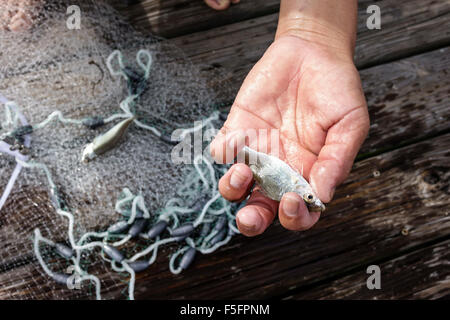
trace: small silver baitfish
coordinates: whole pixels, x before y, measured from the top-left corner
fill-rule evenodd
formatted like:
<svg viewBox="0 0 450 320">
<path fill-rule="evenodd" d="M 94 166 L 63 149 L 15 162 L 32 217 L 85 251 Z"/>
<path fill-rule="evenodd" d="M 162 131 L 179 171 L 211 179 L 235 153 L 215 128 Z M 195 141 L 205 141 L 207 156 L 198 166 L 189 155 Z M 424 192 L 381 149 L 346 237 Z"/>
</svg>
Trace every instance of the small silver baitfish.
<svg viewBox="0 0 450 320">
<path fill-rule="evenodd" d="M 298 194 L 302 197 L 310 211 L 321 211 L 325 210 L 325 206 L 315 194 L 310 185 L 303 177 L 286 163 L 278 158 L 264 153 L 259 152 L 245 146 L 238 156 L 238 162 L 241 158 L 251 168 L 255 180 L 260 186 L 263 193 L 268 197 L 279 202 L 283 195 L 288 192 L 294 192 Z"/>
<path fill-rule="evenodd" d="M 105 133 L 101 135 L 96 137 L 93 141 L 86 146 L 82 154 L 82 162 L 86 163 L 93 159 L 97 156 L 103 154 L 108 151 L 115 147 L 119 142 L 122 136 L 123 136 L 130 125 L 135 119 L 135 117 L 131 117 L 122 121 L 113 127 Z"/>
</svg>

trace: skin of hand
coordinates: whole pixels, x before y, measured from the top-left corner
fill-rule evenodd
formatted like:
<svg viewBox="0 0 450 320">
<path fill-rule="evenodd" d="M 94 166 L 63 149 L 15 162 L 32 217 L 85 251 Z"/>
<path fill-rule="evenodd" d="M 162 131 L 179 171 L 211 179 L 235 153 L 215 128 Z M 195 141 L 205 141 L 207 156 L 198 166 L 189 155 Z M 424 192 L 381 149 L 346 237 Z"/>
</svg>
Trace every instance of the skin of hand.
<svg viewBox="0 0 450 320">
<path fill-rule="evenodd" d="M 240 0 L 204 0 L 205 3 L 210 7 L 214 9 L 219 11 L 227 9 L 230 5 L 231 4 L 236 4 L 240 2 Z"/>
<path fill-rule="evenodd" d="M 318 197 L 325 203 L 331 201 L 335 189 L 346 177 L 350 171 L 355 157 L 368 132 L 369 122 L 367 107 L 358 72 L 353 63 L 353 40 L 340 42 L 339 35 L 333 36 L 325 30 L 322 23 L 314 32 L 293 30 L 287 27 L 288 32 L 280 31 L 280 22 L 276 39 L 247 76 L 234 102 L 224 126 L 211 144 L 211 153 L 217 162 L 225 162 L 225 156 L 236 155 L 239 136 L 233 133 L 250 128 L 254 129 L 279 130 L 279 158 L 304 175 L 310 183 Z M 294 193 L 286 193 L 279 203 L 266 197 L 255 188 L 247 202 L 246 206 L 237 213 L 237 225 L 242 234 L 249 236 L 260 235 L 272 223 L 278 210 L 279 221 L 288 230 L 305 230 L 310 228 L 319 220 L 320 212 L 309 212 L 302 198 Z M 219 182 L 219 189 L 224 198 L 231 201 L 240 201 L 246 198 L 254 182 L 250 168 L 241 162 L 233 165 Z M 257 142 L 252 142 L 246 142 L 253 148 L 257 148 Z M 346 43 L 340 47 L 339 43 Z"/>
</svg>

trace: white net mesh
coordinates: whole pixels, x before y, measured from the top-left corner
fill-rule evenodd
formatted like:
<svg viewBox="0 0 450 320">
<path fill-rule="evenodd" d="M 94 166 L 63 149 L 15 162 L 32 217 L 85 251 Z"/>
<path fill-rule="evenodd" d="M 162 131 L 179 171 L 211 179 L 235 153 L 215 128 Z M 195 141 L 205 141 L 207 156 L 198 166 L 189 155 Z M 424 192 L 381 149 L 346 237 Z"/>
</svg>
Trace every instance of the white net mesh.
<svg viewBox="0 0 450 320">
<path fill-rule="evenodd" d="M 202 130 L 221 126 L 216 111 L 230 95 L 225 84 L 220 92 L 210 86 L 210 81 L 177 48 L 158 38 L 143 36 L 132 28 L 108 5 L 100 1 L 79 2 L 81 29 L 69 29 L 67 9 L 72 3 L 64 1 L 30 1 L 28 9 L 14 6 L 15 1 L 0 4 L 0 12 L 6 13 L 0 21 L 0 123 L 0 139 L 4 144 L 0 159 L 0 195 L 5 194 L 20 163 L 22 167 L 0 212 L 0 299 L 15 298 L 77 298 L 93 297 L 120 298 L 133 296 L 134 271 L 139 269 L 131 263 L 138 261 L 154 262 L 158 247 L 167 241 L 178 243 L 171 260 L 171 270 L 177 274 L 195 251 L 209 253 L 229 241 L 235 229 L 233 219 L 234 206 L 219 197 L 215 182 L 227 168 L 211 164 L 209 158 L 197 165 L 174 164 L 171 160 L 172 145 L 168 141 L 174 129 L 193 127 L 194 120 L 210 117 L 210 121 L 204 121 Z M 86 164 L 80 161 L 85 146 L 123 120 L 132 116 L 136 119 L 117 146 Z M 149 239 L 148 232 L 161 220 L 167 221 L 167 229 L 158 237 Z M 129 222 L 127 229 L 112 236 L 106 229 L 118 221 Z M 128 239 L 130 225 L 143 220 L 145 225 L 136 238 Z M 180 226 L 194 229 L 188 236 L 169 241 Z M 80 290 L 72 290 L 54 280 L 73 285 L 73 279 L 82 281 Z M 90 128 L 85 122 L 101 118 L 102 127 Z M 18 13 L 22 16 L 21 32 L 14 31 Z M 112 246 L 125 256 L 123 261 L 109 251 Z M 66 248 L 74 255 L 65 259 L 60 251 Z M 73 215 L 74 226 L 71 233 L 68 214 Z M 98 232 L 90 237 L 84 235 L 88 232 Z M 67 247 L 54 247 L 61 242 Z M 219 82 L 215 73 L 214 84 Z M 68 275 L 74 276 L 66 283 Z"/>
</svg>

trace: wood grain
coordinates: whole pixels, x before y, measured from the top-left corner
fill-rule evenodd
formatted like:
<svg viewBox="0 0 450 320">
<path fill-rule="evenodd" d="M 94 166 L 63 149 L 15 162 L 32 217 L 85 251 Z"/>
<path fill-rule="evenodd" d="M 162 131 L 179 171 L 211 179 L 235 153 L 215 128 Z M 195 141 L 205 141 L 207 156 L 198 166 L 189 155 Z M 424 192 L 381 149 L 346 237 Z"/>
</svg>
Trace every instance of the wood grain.
<svg viewBox="0 0 450 320">
<path fill-rule="evenodd" d="M 382 17 L 382 25 L 381 30 L 368 30 L 366 26 L 366 20 L 368 16 L 364 11 L 369 2 L 361 5 L 358 17 L 358 36 L 355 54 L 355 60 L 358 67 L 362 68 L 397 59 L 450 44 L 450 1 L 416 0 L 408 1 L 383 0 L 375 3 L 381 7 Z M 235 81 L 240 83 L 253 65 L 257 62 L 272 41 L 275 34 L 278 14 L 274 14 L 260 17 L 171 39 L 175 44 L 182 48 L 195 63 L 202 63 L 212 68 L 223 68 L 232 74 Z"/>
<path fill-rule="evenodd" d="M 450 134 L 358 162 L 344 185 L 338 190 L 335 199 L 314 228 L 306 232 L 290 233 L 277 226 L 272 228 L 263 236 L 250 239 L 236 239 L 230 246 L 211 256 L 199 258 L 193 268 L 176 277 L 164 273 L 155 275 L 149 274 L 140 286 L 145 293 L 142 298 L 191 298 L 206 299 L 210 298 L 225 299 L 280 297 L 297 288 L 311 286 L 343 273 L 366 267 L 376 261 L 392 258 L 430 241 L 436 241 L 450 235 L 449 201 L 449 158 Z M 145 282 L 159 288 L 157 293 L 145 288 Z M 382 173 L 377 177 L 373 176 L 376 171 Z M 423 276 L 428 276 L 425 270 Z M 170 288 L 165 287 L 170 282 Z"/>
<path fill-rule="evenodd" d="M 361 77 L 368 102 L 371 124 L 369 135 L 362 147 L 359 156 L 363 158 L 406 144 L 445 132 L 450 130 L 450 110 L 448 106 L 448 98 L 450 94 L 450 53 L 450 48 L 444 48 L 432 52 L 371 68 L 360 71 Z M 97 74 L 91 75 L 92 79 L 86 76 L 78 76 L 72 72 L 68 75 L 73 80 L 70 86 L 64 87 L 66 99 L 70 99 L 70 92 L 96 80 Z M 9 225 L 7 218 L 3 226 L 3 231 L 0 235 L 0 249 L 10 246 L 13 238 L 8 235 L 16 228 L 15 224 Z M 40 101 L 44 100 L 47 93 L 47 87 L 33 87 L 32 91 L 36 100 Z M 7 80 L 9 84 L 13 86 L 21 82 L 22 77 Z M 86 102 L 97 91 L 86 92 Z M 27 210 L 39 210 L 30 203 Z M 37 74 L 27 74 L 27 77 L 35 78 L 41 75 Z M 26 207 L 23 201 L 20 205 Z M 10 215 L 15 216 L 12 210 Z"/>
<path fill-rule="evenodd" d="M 450 93 L 450 48 L 448 47 L 391 63 L 385 64 L 360 71 L 361 78 L 369 109 L 371 124 L 369 135 L 360 151 L 360 156 L 367 156 L 371 153 L 386 150 L 444 132 L 450 129 L 450 111 L 448 104 Z"/>
<path fill-rule="evenodd" d="M 312 288 L 300 292 L 287 297 L 287 299 L 390 299 L 394 297 L 397 299 L 438 299 L 450 294 L 450 241 L 447 240 L 412 252 L 380 264 L 379 265 L 381 273 L 381 290 L 368 290 L 366 282 L 369 275 L 363 269 L 334 281 Z"/>
<path fill-rule="evenodd" d="M 448 99 L 450 95 L 449 66 L 449 47 L 392 62 L 389 61 L 450 44 L 450 1 L 403 1 L 383 0 L 375 2 L 382 8 L 382 31 L 365 30 L 364 5 L 373 1 L 361 1 L 359 21 L 359 39 L 355 55 L 366 94 L 372 121 L 370 133 L 360 153 L 360 159 L 347 180 L 337 191 L 335 199 L 314 228 L 302 233 L 286 232 L 277 222 L 262 236 L 249 239 L 238 236 L 226 247 L 211 255 L 198 257 L 191 269 L 176 277 L 168 271 L 167 258 L 174 248 L 162 250 L 156 264 L 137 278 L 136 298 L 166 299 L 183 298 L 197 299 L 290 297 L 295 298 L 437 298 L 448 295 L 448 238 L 450 234 L 449 201 L 450 114 Z M 195 63 L 203 65 L 204 71 L 218 70 L 227 74 L 229 83 L 236 92 L 243 78 L 271 42 L 275 31 L 277 15 L 274 0 L 266 1 L 262 7 L 251 8 L 257 2 L 245 1 L 221 15 L 208 9 L 199 1 L 167 0 L 156 10 L 159 0 L 144 1 L 149 19 L 153 21 L 152 31 L 170 36 L 179 36 L 169 41 L 182 48 Z M 3 260 L 0 264 L 0 299 L 26 298 L 32 295 L 36 298 L 81 298 L 80 293 L 58 287 L 43 274 L 31 256 L 19 255 L 9 264 Z M 385 290 L 368 293 L 359 285 L 366 280 L 365 268 L 373 263 L 380 264 L 385 273 Z M 106 297 L 123 298 L 124 285 L 116 278 L 107 281 L 108 276 L 99 265 L 93 265 L 107 285 Z M 7 250 L 13 245 L 7 235 L 24 227 L 2 219 L 0 223 L 1 250 Z M 24 215 L 33 208 L 33 204 L 23 201 L 14 213 Z M 142 13 L 138 11 L 134 21 L 145 24 Z M 401 277 L 411 264 L 415 272 Z M 28 229 L 32 230 L 36 222 L 28 221 Z M 192 35 L 188 32 L 206 30 Z"/>
<path fill-rule="evenodd" d="M 160 36 L 168 38 L 205 30 L 277 12 L 279 8 L 280 0 L 261 0 L 243 1 L 237 5 L 230 6 L 227 10 L 221 11 L 215 11 L 210 8 L 201 0 L 197 1 L 187 0 L 143 0 L 141 1 L 134 1 L 132 5 L 127 5 L 122 1 L 114 1 L 114 5 L 129 18 L 132 23 L 142 30 Z"/>
<path fill-rule="evenodd" d="M 379 260 L 388 260 L 429 242 L 447 238 L 450 234 L 450 221 L 448 208 L 450 204 L 450 171 L 449 165 L 450 133 L 435 138 L 358 162 L 342 187 L 338 189 L 335 199 L 330 205 L 317 225 L 309 231 L 296 233 L 286 231 L 276 224 L 262 236 L 249 239 L 239 236 L 228 246 L 209 256 L 199 256 L 192 268 L 177 277 L 167 271 L 167 251 L 162 251 L 157 264 L 138 276 L 136 296 L 140 298 L 162 299 L 171 298 L 211 299 L 280 297 L 299 287 L 312 286 L 344 273 L 360 269 Z M 23 274 L 33 274 L 32 283 L 46 283 L 45 278 L 35 272 L 36 265 L 28 265 L 16 270 L 11 270 L 0 274 L 0 282 L 8 280 L 10 284 L 23 283 Z M 0 290 L 0 298 L 7 298 L 12 294 L 6 289 Z M 38 297 L 48 293 L 38 292 Z M 444 281 L 443 277 L 436 277 L 440 281 Z M 21 296 L 14 292 L 16 299 Z M 74 294 L 68 290 L 68 296 Z"/>
</svg>

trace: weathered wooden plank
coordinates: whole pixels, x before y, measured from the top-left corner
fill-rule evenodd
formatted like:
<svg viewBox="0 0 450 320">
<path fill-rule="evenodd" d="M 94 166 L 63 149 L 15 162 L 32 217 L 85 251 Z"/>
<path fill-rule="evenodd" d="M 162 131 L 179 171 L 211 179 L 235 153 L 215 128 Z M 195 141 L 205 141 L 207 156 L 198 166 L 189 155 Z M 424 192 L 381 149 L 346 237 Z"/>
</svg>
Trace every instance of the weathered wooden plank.
<svg viewBox="0 0 450 320">
<path fill-rule="evenodd" d="M 369 135 L 360 151 L 360 156 L 386 149 L 439 133 L 450 129 L 450 111 L 448 104 L 450 93 L 450 47 L 442 49 L 360 71 L 361 78 L 369 109 L 371 124 Z"/>
<path fill-rule="evenodd" d="M 441 191 L 427 190 L 443 168 L 448 169 L 442 161 L 442 148 L 448 149 L 448 139 L 442 143 L 442 137 L 432 144 L 421 143 L 410 153 L 392 155 L 392 152 L 357 164 L 355 173 L 338 192 L 337 198 L 316 228 L 303 234 L 290 234 L 278 227 L 272 228 L 269 233 L 257 239 L 238 239 L 218 253 L 199 259 L 192 270 L 179 277 L 172 276 L 167 270 L 167 260 L 163 259 L 146 274 L 140 275 L 138 297 L 169 298 L 184 297 L 265 297 L 283 294 L 289 287 L 307 285 L 350 270 L 356 265 L 362 265 L 380 257 L 392 256 L 426 242 L 448 234 L 448 220 L 440 220 L 438 210 L 448 208 L 448 203 L 441 199 Z M 361 71 L 369 101 L 373 124 L 370 136 L 363 148 L 363 152 L 371 152 L 387 145 L 392 146 L 414 137 L 419 139 L 448 130 L 448 108 L 445 104 L 449 95 L 448 70 L 448 48 L 397 62 Z M 398 235 L 404 225 L 416 226 L 424 222 L 425 217 L 438 223 L 414 228 L 408 237 Z M 10 270 L 0 276 L 17 285 L 17 279 L 25 279 L 22 272 Z M 388 248 L 385 253 L 368 253 L 357 247 L 359 243 L 381 251 L 384 245 Z M 379 170 L 383 179 L 371 180 L 370 173 Z M 22 283 L 28 292 L 38 280 L 34 279 L 29 283 Z M 306 251 L 299 256 L 297 243 L 305 245 Z M 416 168 L 414 161 L 430 162 Z M 330 232 L 336 237 L 323 236 Z M 326 237 L 316 243 L 317 237 Z M 374 229 L 374 235 L 366 235 Z M 36 268 L 26 265 L 20 268 Z M 442 181 L 436 183 L 444 188 Z M 414 210 L 410 217 L 408 210 Z M 413 150 L 409 147 L 401 150 Z M 365 169 L 358 169 L 363 164 Z M 228 44 L 224 41 L 223 48 Z"/>
<path fill-rule="evenodd" d="M 358 17 L 358 37 L 355 54 L 356 64 L 360 68 L 396 59 L 450 44 L 450 1 L 417 0 L 409 1 L 381 0 L 375 3 L 381 7 L 382 17 L 382 23 L 381 30 L 368 30 L 366 24 L 368 14 L 364 11 L 373 1 L 365 1 L 360 6 L 360 11 Z M 253 65 L 261 56 L 273 40 L 276 29 L 278 13 L 257 18 L 171 39 L 176 44 L 181 47 L 194 62 L 203 63 L 211 67 L 218 68 L 222 67 L 233 75 L 233 81 L 239 84 Z"/>
<path fill-rule="evenodd" d="M 442 118 L 449 120 L 445 100 L 448 95 L 448 50 L 442 52 L 437 51 L 435 61 L 428 63 L 422 59 L 428 59 L 423 55 L 387 66 L 381 66 L 368 72 L 362 71 L 361 76 L 369 107 L 373 124 L 369 138 L 361 150 L 363 154 L 372 152 L 380 148 L 386 148 L 416 137 L 416 132 L 423 133 L 428 122 L 434 129 L 432 134 L 446 128 L 434 126 L 433 119 Z M 360 31 L 355 55 L 357 66 L 363 67 L 378 62 L 402 56 L 405 50 L 416 52 L 448 42 L 449 38 L 448 28 L 437 37 L 434 31 L 437 25 L 450 26 L 450 1 L 428 3 L 427 10 L 421 6 L 424 2 L 407 3 L 399 1 L 394 3 L 381 1 L 380 5 L 383 9 L 383 30 L 366 30 L 365 21 L 360 18 L 359 27 Z M 195 63 L 204 64 L 207 73 L 212 69 L 226 72 L 224 85 L 231 87 L 230 92 L 237 92 L 245 76 L 271 42 L 276 27 L 275 20 L 277 15 L 270 15 L 256 19 L 178 38 L 172 39 L 174 43 L 182 48 Z M 392 131 L 386 141 L 380 138 L 377 129 L 390 116 L 385 105 L 403 105 L 403 109 L 397 109 L 402 117 L 394 117 L 397 121 L 391 124 Z M 421 109 L 433 99 L 437 107 L 430 114 Z M 414 114 L 419 115 L 417 123 L 408 118 Z M 382 89 L 376 95 L 373 91 L 374 87 Z M 416 30 L 413 20 L 420 25 Z M 433 34 L 426 38 L 424 34 Z M 419 128 L 419 130 L 409 130 L 412 128 Z M 381 51 L 380 45 L 385 46 Z M 400 35 L 404 36 L 400 42 Z M 423 83 L 418 83 L 419 78 Z"/>
<path fill-rule="evenodd" d="M 450 46 L 438 50 L 390 63 L 362 70 L 360 74 L 367 100 L 372 124 L 368 138 L 360 151 L 360 155 L 365 155 L 382 150 L 388 149 L 415 139 L 422 139 L 450 129 L 450 112 L 447 101 L 450 94 Z M 61 103 L 66 103 L 63 97 L 70 98 L 71 89 L 76 92 L 81 85 L 97 81 L 97 74 L 80 75 L 72 74 L 73 83 L 63 88 L 67 94 L 61 96 Z M 36 72 L 11 78 L 2 84 L 13 87 L 28 78 L 40 79 L 44 76 L 40 72 Z M 36 81 L 37 85 L 32 86 L 33 98 L 45 104 L 48 88 L 39 86 L 40 81 Z M 87 103 L 97 94 L 98 90 L 87 91 L 82 103 Z M 232 79 L 224 84 L 237 86 L 241 85 Z M 0 90 L 7 91 L 0 83 Z M 60 72 L 49 70 L 49 78 L 52 72 Z M 73 68 L 68 68 L 73 74 Z M 54 90 L 62 90 L 60 87 Z"/>
<path fill-rule="evenodd" d="M 250 239 L 237 239 L 229 246 L 214 255 L 199 258 L 193 268 L 176 277 L 163 273 L 154 275 L 150 271 L 137 286 L 142 292 L 141 298 L 191 298 L 200 299 L 217 298 L 265 298 L 284 295 L 287 291 L 311 285 L 355 268 L 362 268 L 380 260 L 391 258 L 412 250 L 426 242 L 439 240 L 450 235 L 449 203 L 449 158 L 450 134 L 436 138 L 359 162 L 346 182 L 337 192 L 335 201 L 331 204 L 317 225 L 309 231 L 298 233 L 287 232 L 279 226 L 272 227 L 264 236 Z M 396 297 L 392 291 L 391 299 Z M 418 262 L 417 268 L 423 268 Z M 445 280 L 439 276 L 438 281 Z"/>
<path fill-rule="evenodd" d="M 369 107 L 372 123 L 370 134 L 360 153 L 366 154 L 395 146 L 408 140 L 432 135 L 447 129 L 449 115 L 447 111 L 446 99 L 449 95 L 448 89 L 449 56 L 447 47 L 443 52 L 437 51 L 430 56 L 426 54 L 368 71 L 362 70 L 361 76 Z M 220 86 L 230 86 L 228 99 L 231 103 L 244 77 L 270 43 L 274 29 L 271 16 L 265 16 L 258 19 L 230 25 L 221 28 L 174 39 L 172 42 L 180 47 L 195 62 L 205 66 L 205 72 L 210 74 L 211 70 L 224 70 L 218 81 Z M 363 37 L 358 40 L 357 52 L 361 53 L 359 59 L 357 54 L 357 64 L 373 63 L 365 58 L 375 53 L 383 55 L 394 47 L 383 32 L 394 32 L 401 23 L 415 23 L 423 20 L 428 22 L 420 25 L 414 34 L 406 34 L 404 41 L 411 49 L 419 47 L 414 38 L 416 33 L 427 32 L 434 36 L 424 37 L 430 41 L 448 39 L 449 27 L 440 33 L 431 32 L 429 24 L 437 18 L 445 17 L 447 21 L 441 24 L 442 28 L 450 23 L 450 1 L 382 1 L 377 2 L 383 9 L 383 30 L 366 30 L 364 19 L 359 22 Z M 390 130 L 380 132 L 379 126 L 384 127 L 384 123 L 390 123 Z M 423 109 L 433 101 L 433 112 L 427 112 Z M 385 44 L 386 50 L 374 47 L 381 43 Z M 390 108 L 398 105 L 402 108 Z M 13 78 L 8 83 L 15 83 Z M 16 82 L 23 81 L 19 77 Z M 43 89 L 42 98 L 46 94 Z M 222 82 L 223 77 L 228 80 Z M 402 32 L 401 27 L 397 32 Z"/>
<path fill-rule="evenodd" d="M 371 150 L 381 146 L 398 143 L 409 137 L 419 138 L 448 129 L 449 110 L 445 104 L 448 97 L 450 85 L 446 77 L 449 59 L 448 49 L 443 49 L 400 61 L 361 71 L 363 80 L 370 91 L 368 95 L 373 125 L 364 150 Z M 408 153 L 401 152 L 396 158 L 384 161 L 386 167 L 392 161 L 388 167 L 381 168 L 374 159 L 356 165 L 364 167 L 352 175 L 344 186 L 338 190 L 337 199 L 332 203 L 329 213 L 325 213 L 318 231 L 328 227 L 332 233 L 343 232 L 330 249 L 340 252 L 338 245 L 347 246 L 354 235 L 358 235 L 365 225 L 372 223 L 366 217 L 371 212 L 375 218 L 380 214 L 373 213 L 382 210 L 386 219 L 403 217 L 415 202 L 419 214 L 426 215 L 435 212 L 435 208 L 423 207 L 423 202 L 435 200 L 433 193 L 422 195 L 424 199 L 414 200 L 411 196 L 411 191 L 404 185 L 392 185 L 391 181 L 407 180 L 410 175 L 406 177 L 398 173 L 380 181 L 370 177 L 373 171 L 381 171 L 382 178 L 387 170 L 420 170 L 407 162 L 413 160 Z M 196 282 L 202 283 L 200 289 L 213 295 L 215 286 L 210 287 L 208 277 L 220 278 L 216 268 L 222 268 L 225 275 L 225 284 L 232 285 L 226 277 L 244 279 L 248 277 L 266 274 L 274 264 L 284 266 L 283 256 L 295 256 L 298 252 L 295 245 L 296 241 L 304 242 L 304 234 L 293 234 L 285 232 L 279 227 L 275 227 L 266 235 L 257 239 L 244 239 L 238 240 L 219 253 L 200 259 L 199 266 L 182 278 L 174 277 L 167 271 L 166 259 L 152 268 L 152 273 L 156 278 L 150 278 L 151 288 L 167 287 L 163 295 L 169 297 L 179 297 L 183 295 L 182 290 L 196 290 L 190 286 Z M 2 251 L 12 252 L 8 260 L 12 266 L 24 257 L 16 256 L 13 251 L 7 251 L 13 244 L 9 235 L 26 226 L 30 235 L 35 225 L 31 220 L 26 224 L 20 223 L 20 228 L 14 224 L 17 219 L 6 219 L 10 216 L 20 217 L 16 211 L 38 210 L 33 204 L 22 201 L 10 215 L 3 216 L 1 237 Z M 318 242 L 320 246 L 310 246 L 306 268 L 336 267 L 336 273 L 342 272 L 332 260 L 323 260 L 326 256 L 336 254 L 323 251 L 324 242 Z M 13 269 L 4 270 L 2 276 L 14 283 L 14 279 L 23 279 L 23 272 L 28 268 L 36 268 L 35 265 L 23 266 L 20 274 Z M 275 290 L 270 287 L 260 292 L 258 298 L 280 293 L 293 284 L 281 284 Z M 413 245 L 417 245 L 433 236 L 430 229 L 418 234 Z M 221 297 L 246 297 L 244 293 L 227 288 Z M 445 145 L 441 146 L 435 144 L 427 147 L 428 155 L 445 150 Z M 261 275 L 251 282 L 262 286 L 268 284 Z M 371 239 L 372 243 L 387 236 L 382 233 Z M 195 279 L 195 272 L 204 274 L 207 279 Z M 288 249 L 273 247 L 272 243 L 277 243 L 281 246 L 287 245 Z M 408 197 L 413 203 L 404 203 L 402 197 Z M 49 217 L 49 213 L 35 213 L 39 216 Z M 406 189 L 406 195 L 399 195 L 400 190 Z M 234 271 L 229 269 L 230 263 L 236 266 Z M 307 234 L 316 235 L 316 228 Z M 273 255 L 279 256 L 280 261 L 276 262 Z M 361 216 L 357 215 L 360 209 L 365 213 Z M 267 254 L 267 250 L 273 250 L 272 256 Z M 351 264 L 342 266 L 343 269 L 350 268 Z M 233 251 L 238 251 L 237 261 Z M 365 185 L 360 179 L 368 179 Z M 396 136 L 404 134 L 401 140 Z M 142 283 L 148 282 L 143 278 Z M 25 258 L 23 264 L 27 263 Z"/>
<path fill-rule="evenodd" d="M 371 68 L 361 71 L 361 76 L 368 101 L 370 115 L 372 123 L 368 138 L 361 149 L 360 156 L 366 156 L 372 152 L 388 149 L 413 139 L 421 139 L 450 129 L 450 110 L 447 103 L 450 92 L 450 80 L 448 76 L 450 72 L 450 47 L 391 63 Z M 87 75 L 79 76 L 70 73 L 72 84 L 63 88 L 67 94 L 60 98 L 70 99 L 71 90 L 77 91 L 79 87 L 96 80 L 96 75 L 91 75 L 95 79 L 90 79 Z M 10 226 L 7 222 L 3 226 L 3 238 L 0 233 L 0 248 L 9 246 L 12 239 L 8 234 L 14 231 L 14 225 Z M 47 93 L 47 87 L 38 87 L 33 87 L 34 98 L 38 101 L 45 101 Z M 22 77 L 7 80 L 9 85 L 14 86 L 22 81 Z M 97 92 L 86 92 L 86 102 Z M 36 72 L 36 74 L 26 74 L 30 78 L 43 76 Z M 39 210 L 30 204 L 30 210 Z M 68 101 L 61 101 L 62 104 Z M 6 181 L 6 177 L 1 181 Z"/>
<path fill-rule="evenodd" d="M 122 1 L 115 1 L 114 5 L 129 18 L 134 25 L 155 35 L 166 37 L 173 37 L 209 29 L 215 27 L 237 22 L 252 18 L 277 12 L 279 9 L 280 0 L 259 0 L 243 1 L 237 5 L 233 5 L 224 11 L 215 11 L 208 7 L 203 1 L 181 0 L 167 0 L 163 1 L 155 0 L 143 0 L 141 1 L 133 1 L 134 3 L 128 6 Z"/>
<path fill-rule="evenodd" d="M 358 33 L 358 38 L 355 53 L 355 57 L 356 63 L 359 68 L 363 68 L 393 60 L 445 46 L 450 44 L 450 0 L 436 1 L 400 1 L 391 0 L 375 2 L 380 7 L 382 16 L 381 20 L 382 24 L 380 30 L 369 30 L 365 25 L 368 14 L 359 14 Z M 364 8 L 375 3 L 368 1 Z"/>
<path fill-rule="evenodd" d="M 450 110 L 448 106 L 448 98 L 450 94 L 450 47 L 441 49 L 393 62 L 366 69 L 360 71 L 360 75 L 367 101 L 371 120 L 371 128 L 368 136 L 360 151 L 360 156 L 366 156 L 371 153 L 389 149 L 402 144 L 436 134 L 450 129 Z M 235 86 L 237 91 L 240 83 L 231 79 L 228 83 Z"/>
<path fill-rule="evenodd" d="M 137 278 L 137 297 L 154 299 L 173 298 L 264 298 L 284 295 L 287 291 L 317 283 L 357 268 L 363 268 L 374 261 L 385 260 L 413 250 L 425 243 L 441 239 L 450 236 L 450 222 L 448 209 L 450 204 L 450 173 L 448 160 L 450 145 L 450 133 L 416 144 L 358 162 L 350 176 L 342 187 L 337 190 L 336 199 L 330 205 L 317 225 L 309 231 L 297 233 L 284 231 L 278 224 L 270 228 L 264 236 L 249 239 L 239 236 L 228 246 L 209 256 L 199 256 L 192 268 L 176 277 L 167 271 L 167 252 L 162 252 L 157 264 Z M 0 274 L 0 279 L 14 285 L 22 282 L 24 274 L 35 274 L 36 265 L 28 265 L 18 269 Z M 24 288 L 36 283 L 45 283 L 45 278 L 36 274 L 31 283 L 21 284 Z M 0 291 L 0 297 L 8 297 L 8 290 Z M 21 298 L 21 292 L 14 291 L 14 297 Z M 38 297 L 48 293 L 38 292 Z M 116 291 L 118 286 L 111 286 Z M 75 294 L 69 291 L 68 296 Z"/>
<path fill-rule="evenodd" d="M 377 290 L 368 290 L 366 282 L 369 276 L 364 269 L 328 283 L 291 295 L 286 299 L 390 299 L 395 297 L 397 299 L 438 299 L 450 293 L 450 241 L 447 240 L 428 247 L 409 253 L 389 261 L 379 264 L 381 275 L 381 289 Z"/>
<path fill-rule="evenodd" d="M 229 24 L 272 14 L 270 22 L 274 31 L 278 18 L 279 0 L 248 0 L 232 6 L 227 10 L 219 12 L 212 10 L 201 1 L 179 0 L 160 1 L 156 0 L 133 1 L 128 7 L 121 1 L 115 1 L 117 6 L 130 20 L 134 24 L 141 29 L 156 35 L 166 37 L 174 37 L 215 28 L 214 33 L 223 34 L 218 29 Z M 418 45 L 413 49 L 409 44 L 404 50 L 419 49 L 428 43 L 436 43 L 443 39 L 442 35 L 429 38 L 428 27 L 434 26 L 436 30 L 440 28 L 447 33 L 446 37 L 448 41 L 448 31 L 441 23 L 447 19 L 438 17 L 444 12 L 449 12 L 449 2 L 428 0 L 424 1 L 406 1 L 384 0 L 380 1 L 360 0 L 358 14 L 359 36 L 366 38 L 383 36 L 389 38 L 400 47 L 404 46 L 408 37 L 414 34 Z M 367 6 L 375 4 L 380 7 L 382 15 L 382 29 L 374 32 L 366 28 L 366 19 L 370 15 L 366 13 Z M 380 50 L 361 53 L 367 59 L 379 59 Z M 383 53 L 386 48 L 384 42 L 375 41 L 374 45 L 379 45 Z M 268 36 L 269 42 L 272 36 L 272 31 Z M 422 25 L 426 20 L 429 26 Z"/>
</svg>

